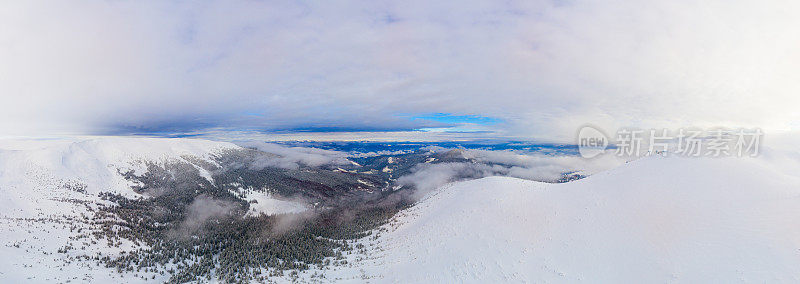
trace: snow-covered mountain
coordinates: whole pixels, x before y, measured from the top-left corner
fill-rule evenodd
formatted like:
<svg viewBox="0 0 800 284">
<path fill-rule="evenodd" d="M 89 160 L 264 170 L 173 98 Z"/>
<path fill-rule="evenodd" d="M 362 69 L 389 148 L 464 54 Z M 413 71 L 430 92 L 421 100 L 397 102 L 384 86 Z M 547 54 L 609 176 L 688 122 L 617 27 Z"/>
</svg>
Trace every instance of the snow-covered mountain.
<svg viewBox="0 0 800 284">
<path fill-rule="evenodd" d="M 88 209 L 107 202 L 100 199 L 98 193 L 108 192 L 130 197 L 141 196 L 130 189 L 134 184 L 122 175 L 123 171 L 144 172 L 147 168 L 147 163 L 163 164 L 177 161 L 205 162 L 212 163 L 211 155 L 240 147 L 233 144 L 189 139 L 120 138 L 104 138 L 86 139 L 78 138 L 51 140 L 1 140 L 0 145 L 0 248 L 0 253 L 5 256 L 0 261 L 0 282 L 13 283 L 30 282 L 106 282 L 126 276 L 117 273 L 111 268 L 99 267 L 87 262 L 68 260 L 68 256 L 55 253 L 84 231 L 89 229 L 88 225 L 78 221 L 83 217 L 91 215 Z M 108 246 L 103 243 L 80 243 L 88 252 L 115 255 L 124 250 L 130 250 L 134 245 L 126 241 L 121 246 Z M 203 168 L 198 167 L 199 172 L 209 175 Z M 156 279 L 165 280 L 160 274 Z"/>
<path fill-rule="evenodd" d="M 383 282 L 418 283 L 588 282 L 633 283 L 673 282 L 688 283 L 774 282 L 795 283 L 800 279 L 800 213 L 800 168 L 791 153 L 771 151 L 758 158 L 676 158 L 650 157 L 641 159 L 612 170 L 570 183 L 550 184 L 505 177 L 492 177 L 453 184 L 432 192 L 412 208 L 398 214 L 390 230 L 376 242 L 381 252 L 377 260 L 365 267 L 366 274 Z"/>
<path fill-rule="evenodd" d="M 210 156 L 226 151 L 241 148 L 231 143 L 188 139 L 130 138 L 107 137 L 91 139 L 25 140 L 0 140 L 0 186 L 2 190 L 0 205 L 3 209 L 0 216 L 29 217 L 34 211 L 27 210 L 38 206 L 36 204 L 55 198 L 95 198 L 99 192 L 111 192 L 127 195 L 135 194 L 130 189 L 131 183 L 122 176 L 119 172 L 130 171 L 141 174 L 146 171 L 148 163 L 161 164 L 178 161 L 195 163 L 199 161 L 214 163 Z M 209 176 L 207 170 L 197 167 L 202 175 Z M 19 212 L 25 214 L 19 215 L 11 212 Z"/>
<path fill-rule="evenodd" d="M 758 158 L 706 158 L 646 157 L 574 182 L 554 184 L 498 176 L 453 183 L 430 192 L 414 205 L 395 214 L 391 221 L 351 244 L 358 249 L 344 253 L 346 264 L 330 267 L 312 267 L 296 275 L 276 276 L 271 280 L 344 281 L 362 282 L 366 279 L 377 283 L 533 282 L 800 282 L 800 199 L 800 155 L 789 142 L 780 148 L 766 149 Z M 25 142 L 5 141 L 0 150 L 0 252 L 0 282 L 123 282 L 168 281 L 171 276 L 153 272 L 119 271 L 79 257 L 85 255 L 118 255 L 142 245 L 127 240 L 110 245 L 80 237 L 92 228 L 77 220 L 91 213 L 86 203 L 108 204 L 97 195 L 108 191 L 133 198 L 142 194 L 130 189 L 137 184 L 124 176 L 125 171 L 147 172 L 146 162 L 182 161 L 195 166 L 202 178 L 212 178 L 208 168 L 219 161 L 214 155 L 242 149 L 234 144 L 186 139 L 103 138 L 84 140 Z M 79 247 L 64 253 L 55 253 L 69 243 Z M 301 207 L 280 205 L 294 212 Z M 272 203 L 261 201 L 256 209 Z"/>
</svg>

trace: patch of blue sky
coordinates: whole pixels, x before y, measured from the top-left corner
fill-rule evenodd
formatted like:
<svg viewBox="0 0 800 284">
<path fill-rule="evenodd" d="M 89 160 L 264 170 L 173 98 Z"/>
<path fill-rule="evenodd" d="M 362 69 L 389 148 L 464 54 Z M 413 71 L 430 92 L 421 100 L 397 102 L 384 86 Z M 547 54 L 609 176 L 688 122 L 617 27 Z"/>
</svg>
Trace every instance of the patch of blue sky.
<svg viewBox="0 0 800 284">
<path fill-rule="evenodd" d="M 455 115 L 447 113 L 435 113 L 433 114 L 429 114 L 412 116 L 411 119 L 414 120 L 418 119 L 425 120 L 429 120 L 443 123 L 454 124 L 464 124 L 489 125 L 493 125 L 504 122 L 499 118 L 475 115 Z"/>
</svg>

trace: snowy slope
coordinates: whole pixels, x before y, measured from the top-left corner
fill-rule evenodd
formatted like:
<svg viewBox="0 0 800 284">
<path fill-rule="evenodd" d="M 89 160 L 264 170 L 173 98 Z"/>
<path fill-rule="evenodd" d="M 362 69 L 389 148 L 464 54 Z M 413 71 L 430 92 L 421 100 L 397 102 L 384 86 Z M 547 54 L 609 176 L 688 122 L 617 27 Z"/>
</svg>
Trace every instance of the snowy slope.
<svg viewBox="0 0 800 284">
<path fill-rule="evenodd" d="M 120 175 L 118 171 L 132 170 L 141 174 L 146 168 L 145 162 L 158 163 L 195 158 L 209 161 L 209 156 L 227 149 L 237 149 L 238 146 L 228 143 L 189 139 L 128 138 L 107 137 L 91 139 L 35 140 L 0 140 L 0 205 L 3 209 L 0 216 L 28 217 L 42 206 L 36 205 L 44 200 L 67 198 L 94 198 L 99 192 L 108 191 L 128 195 L 136 194 L 130 190 L 130 184 Z M 83 188 L 84 193 L 78 193 L 64 186 Z"/>
<path fill-rule="evenodd" d="M 800 224 L 800 176 L 797 171 L 797 160 L 787 159 L 785 153 L 772 152 L 758 158 L 701 159 L 649 157 L 579 181 L 563 184 L 548 184 L 511 178 L 493 177 L 454 184 L 431 193 L 417 205 L 399 215 L 391 230 L 379 239 L 377 260 L 362 264 L 367 275 L 382 282 L 420 283 L 441 282 L 471 282 L 486 283 L 509 282 L 610 282 L 614 283 L 691 282 L 696 283 L 765 282 L 800 282 Z"/>
<path fill-rule="evenodd" d="M 78 262 L 69 260 L 62 254 L 53 254 L 77 235 L 80 228 L 87 228 L 86 224 L 75 222 L 88 213 L 83 203 L 90 204 L 100 202 L 98 192 L 114 192 L 128 196 L 138 195 L 130 189 L 130 183 L 120 175 L 119 170 L 145 171 L 147 162 L 161 164 L 167 162 L 188 159 L 210 161 L 210 155 L 239 147 L 233 144 L 190 139 L 122 138 L 108 137 L 104 138 L 76 138 L 52 140 L 0 140 L 0 225 L 0 266 L 0 282 L 18 283 L 24 280 L 36 282 L 64 282 L 68 280 L 80 282 L 106 282 L 125 277 L 127 282 L 137 282 L 130 274 L 120 275 L 104 267 L 90 266 L 91 262 Z M 81 246 L 85 245 L 89 252 L 103 252 L 112 254 L 132 248 L 129 243 L 119 247 L 107 247 L 103 243 L 83 244 L 79 242 Z M 166 280 L 160 275 L 155 280 Z"/>
</svg>

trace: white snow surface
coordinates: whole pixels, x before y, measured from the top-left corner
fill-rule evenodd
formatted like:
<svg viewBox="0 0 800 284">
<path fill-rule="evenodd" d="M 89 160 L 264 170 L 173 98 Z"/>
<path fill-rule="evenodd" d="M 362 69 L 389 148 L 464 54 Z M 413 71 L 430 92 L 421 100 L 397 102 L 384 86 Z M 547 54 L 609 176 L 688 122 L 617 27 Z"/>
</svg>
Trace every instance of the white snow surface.
<svg viewBox="0 0 800 284">
<path fill-rule="evenodd" d="M 246 214 L 256 216 L 261 214 L 270 215 L 292 213 L 299 213 L 308 210 L 305 202 L 300 201 L 284 200 L 273 197 L 271 193 L 267 192 L 253 191 L 247 195 L 245 199 L 249 201 L 255 201 L 255 203 L 250 203 L 250 210 Z"/>
<path fill-rule="evenodd" d="M 578 181 L 561 184 L 551 184 L 504 177 L 492 177 L 452 184 L 431 192 L 415 206 L 399 214 L 388 233 L 382 235 L 378 242 L 383 252 L 364 264 L 365 273 L 381 282 L 408 283 L 486 283 L 527 282 L 656 283 L 667 282 L 690 283 L 774 282 L 793 283 L 800 281 L 800 200 L 800 178 L 797 160 L 787 159 L 788 153 L 774 151 L 757 158 L 708 158 L 648 157 Z"/>
</svg>

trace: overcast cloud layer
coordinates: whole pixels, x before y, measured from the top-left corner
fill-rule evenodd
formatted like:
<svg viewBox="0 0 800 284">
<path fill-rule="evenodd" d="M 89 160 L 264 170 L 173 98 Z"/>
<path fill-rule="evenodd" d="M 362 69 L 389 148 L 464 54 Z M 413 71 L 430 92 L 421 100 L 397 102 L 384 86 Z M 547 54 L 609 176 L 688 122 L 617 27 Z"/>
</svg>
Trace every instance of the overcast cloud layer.
<svg viewBox="0 0 800 284">
<path fill-rule="evenodd" d="M 265 1 L 2 1 L 0 7 L 0 129 L 6 134 L 107 133 L 241 129 L 275 130 L 325 128 L 356 130 L 405 130 L 448 125 L 413 117 L 433 113 L 489 117 L 501 122 L 486 127 L 497 135 L 570 140 L 580 124 L 592 123 L 610 130 L 620 126 L 660 127 L 691 126 L 756 126 L 771 130 L 800 128 L 800 29 L 800 2 L 796 1 L 608 1 L 398 1 L 322 1 L 315 3 Z"/>
</svg>

